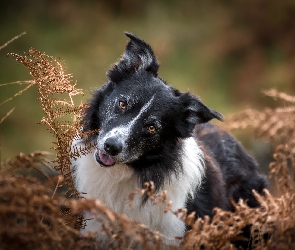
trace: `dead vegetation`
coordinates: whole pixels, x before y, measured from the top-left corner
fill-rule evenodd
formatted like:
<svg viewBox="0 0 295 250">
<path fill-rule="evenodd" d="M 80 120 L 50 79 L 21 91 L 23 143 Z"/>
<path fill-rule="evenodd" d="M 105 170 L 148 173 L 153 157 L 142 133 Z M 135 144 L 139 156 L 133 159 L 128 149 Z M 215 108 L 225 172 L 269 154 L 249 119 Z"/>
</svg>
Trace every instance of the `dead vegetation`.
<svg viewBox="0 0 295 250">
<path fill-rule="evenodd" d="M 82 195 L 75 190 L 71 176 L 70 157 L 78 157 L 86 151 L 77 149 L 72 154 L 70 145 L 73 138 L 80 133 L 79 123 L 83 105 L 75 106 L 71 97 L 83 93 L 71 82 L 71 76 L 65 73 L 62 64 L 56 59 L 32 49 L 24 57 L 16 54 L 9 54 L 27 67 L 33 78 L 33 84 L 38 87 L 40 105 L 44 113 L 44 117 L 41 121 L 53 135 L 55 139 L 53 147 L 56 153 L 56 158 L 53 162 L 55 169 L 60 172 L 60 176 L 51 178 L 45 183 L 41 183 L 37 180 L 30 177 L 18 175 L 17 169 L 24 168 L 34 168 L 41 169 L 48 164 L 46 152 L 35 152 L 29 155 L 21 154 L 15 158 L 1 163 L 0 176 L 0 249 L 100 249 L 102 242 L 109 245 L 109 249 L 171 249 L 175 247 L 165 245 L 170 240 L 142 225 L 112 211 L 98 200 L 81 199 Z M 160 202 L 166 204 L 166 212 L 171 212 L 185 221 L 192 229 L 187 232 L 183 238 L 176 239 L 180 245 L 179 249 L 235 249 L 231 242 L 240 239 L 240 232 L 246 225 L 252 225 L 251 232 L 253 239 L 252 249 L 295 249 L 295 219 L 294 172 L 295 168 L 294 151 L 295 98 L 271 89 L 265 93 L 274 98 L 284 102 L 284 108 L 266 109 L 260 111 L 249 109 L 227 118 L 226 128 L 230 130 L 251 127 L 255 136 L 264 138 L 271 141 L 275 145 L 274 160 L 270 165 L 270 177 L 274 177 L 277 187 L 281 192 L 280 197 L 274 197 L 267 190 L 264 197 L 255 194 L 261 205 L 259 208 L 250 208 L 241 200 L 236 206 L 236 213 L 226 212 L 216 208 L 214 217 L 211 222 L 207 217 L 194 221 L 194 215 L 187 215 L 186 210 L 171 211 L 171 204 L 168 193 L 155 194 L 152 183 L 146 184 L 146 188 L 142 191 L 138 190 L 130 195 L 130 199 L 139 193 L 146 194 L 154 201 L 155 205 Z M 101 230 L 95 234 L 83 234 L 79 231 L 87 221 L 81 217 L 82 211 L 87 211 L 92 219 L 99 220 L 102 224 Z M 67 199 L 57 194 L 57 189 L 63 185 L 68 185 L 70 194 L 73 199 Z M 264 240 L 264 235 L 269 235 L 268 240 Z"/>
</svg>

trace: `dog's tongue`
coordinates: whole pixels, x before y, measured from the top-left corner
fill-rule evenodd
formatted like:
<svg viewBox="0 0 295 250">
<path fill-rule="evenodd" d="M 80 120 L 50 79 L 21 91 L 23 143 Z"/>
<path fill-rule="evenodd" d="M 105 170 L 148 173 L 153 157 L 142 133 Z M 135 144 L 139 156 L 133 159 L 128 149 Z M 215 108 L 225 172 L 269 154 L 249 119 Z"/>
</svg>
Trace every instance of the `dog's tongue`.
<svg viewBox="0 0 295 250">
<path fill-rule="evenodd" d="M 103 165 L 107 166 L 111 166 L 115 164 L 115 161 L 112 159 L 106 154 L 105 154 L 100 151 L 98 152 L 99 158 L 100 160 Z"/>
</svg>

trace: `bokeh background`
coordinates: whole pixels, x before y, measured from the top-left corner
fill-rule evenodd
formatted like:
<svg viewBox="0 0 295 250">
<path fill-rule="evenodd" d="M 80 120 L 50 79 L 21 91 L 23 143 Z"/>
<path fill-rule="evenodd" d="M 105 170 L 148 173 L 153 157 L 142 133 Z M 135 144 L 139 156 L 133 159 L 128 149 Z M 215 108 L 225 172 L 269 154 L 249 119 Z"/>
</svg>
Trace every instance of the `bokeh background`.
<svg viewBox="0 0 295 250">
<path fill-rule="evenodd" d="M 28 70 L 12 58 L 7 57 L 8 52 L 23 54 L 33 47 L 42 52 L 60 59 L 64 63 L 67 73 L 71 73 L 79 88 L 83 88 L 85 94 L 78 102 L 87 100 L 92 90 L 102 85 L 106 80 L 105 73 L 123 52 L 128 39 L 122 32 L 127 31 L 134 33 L 152 46 L 161 64 L 159 74 L 171 85 L 183 91 L 189 91 L 199 96 L 210 107 L 222 113 L 226 116 L 249 107 L 260 108 L 277 105 L 275 101 L 264 96 L 260 91 L 273 88 L 295 95 L 295 0 L 230 0 L 226 1 L 200 0 L 152 0 L 148 1 L 130 0 L 83 1 L 65 0 L 37 0 L 23 1 L 11 0 L 0 2 L 0 46 L 15 36 L 25 31 L 26 35 L 21 37 L 0 51 L 0 84 L 31 79 Z M 38 125 L 43 115 L 37 100 L 38 94 L 34 87 L 14 99 L 0 106 L 0 118 L 4 117 L 8 111 L 15 107 L 14 112 L 0 125 L 1 161 L 22 152 L 29 153 L 36 150 L 52 151 L 50 148 L 54 139 L 43 126 Z M 271 157 L 271 145 L 262 141 L 252 140 L 249 135 L 236 135 L 265 168 Z M 0 87 L 0 103 L 4 101 L 25 87 L 25 85 L 8 85 Z"/>
</svg>

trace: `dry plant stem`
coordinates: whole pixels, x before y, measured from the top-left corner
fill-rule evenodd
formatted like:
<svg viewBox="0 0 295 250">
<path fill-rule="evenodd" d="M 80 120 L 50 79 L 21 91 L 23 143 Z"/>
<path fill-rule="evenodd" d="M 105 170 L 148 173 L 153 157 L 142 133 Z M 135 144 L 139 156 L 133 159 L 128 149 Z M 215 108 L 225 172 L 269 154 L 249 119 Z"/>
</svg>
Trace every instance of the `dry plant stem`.
<svg viewBox="0 0 295 250">
<path fill-rule="evenodd" d="M 14 37 L 10 40 L 1 46 L 0 45 L 0 50 L 1 50 L 17 39 L 26 34 L 26 32 L 24 32 Z"/>
<path fill-rule="evenodd" d="M 1 118 L 0 123 L 1 124 L 10 114 L 11 116 L 11 114 L 14 110 L 16 108 L 12 108 L 5 116 Z"/>
<path fill-rule="evenodd" d="M 0 83 L 0 87 L 7 86 L 7 85 L 11 85 L 20 84 L 18 85 L 29 84 L 34 83 L 34 81 L 30 80 L 26 81 L 17 81 L 1 84 Z"/>
<path fill-rule="evenodd" d="M 58 180 L 53 193 L 51 197 L 51 199 L 54 199 L 54 197 L 56 194 L 57 190 L 62 182 L 63 181 L 63 177 L 61 174 L 59 177 L 58 175 Z"/>
<path fill-rule="evenodd" d="M 0 102 L 0 106 L 16 97 L 20 95 L 34 85 L 34 83 L 30 83 L 29 85 L 22 90 L 16 93 L 16 94 L 2 102 L 1 104 Z"/>
<path fill-rule="evenodd" d="M 60 185 L 60 184 L 63 180 L 63 176 L 61 174 L 59 177 L 58 175 L 58 180 L 53 192 L 52 197 L 51 195 L 51 200 L 53 200 Z M 43 222 L 44 217 L 42 214 L 41 222 Z"/>
<path fill-rule="evenodd" d="M 26 34 L 26 32 L 24 32 L 16 36 L 10 40 L 0 47 L 0 50 L 6 47 L 6 46 L 22 36 Z M 8 83 L 2 84 L 1 83 L 0 87 L 13 84 L 30 84 L 34 82 L 32 81 L 17 81 L 15 82 Z M 15 108 L 13 108 L 0 120 L 0 124 L 13 112 Z M 28 89 L 24 89 L 16 94 L 11 98 L 5 101 L 0 104 L 1 105 L 6 102 L 12 99 L 16 96 L 21 94 Z M 1 147 L 0 149 L 1 151 Z"/>
</svg>

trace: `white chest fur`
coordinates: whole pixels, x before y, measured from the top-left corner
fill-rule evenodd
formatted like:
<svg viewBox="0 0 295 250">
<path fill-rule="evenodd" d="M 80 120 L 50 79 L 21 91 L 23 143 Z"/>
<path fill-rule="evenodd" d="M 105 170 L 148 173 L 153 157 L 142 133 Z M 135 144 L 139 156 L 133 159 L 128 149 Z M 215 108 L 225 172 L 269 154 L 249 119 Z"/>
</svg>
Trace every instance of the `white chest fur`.
<svg viewBox="0 0 295 250">
<path fill-rule="evenodd" d="M 161 205 L 153 205 L 149 200 L 143 207 L 139 197 L 133 201 L 133 206 L 129 207 L 128 200 L 129 194 L 139 187 L 137 178 L 134 175 L 132 169 L 125 165 L 116 165 L 108 168 L 100 167 L 94 158 L 94 149 L 86 155 L 79 158 L 73 163 L 75 184 L 78 191 L 85 193 L 91 198 L 98 199 L 107 205 L 116 212 L 124 214 L 133 219 L 144 224 L 150 228 L 157 231 L 169 237 L 183 236 L 185 229 L 185 224 L 170 212 L 164 214 L 164 207 Z M 183 173 L 176 177 L 172 177 L 171 181 L 164 184 L 163 190 L 167 190 L 169 199 L 172 201 L 172 210 L 185 207 L 186 198 L 189 193 L 192 197 L 195 190 L 201 183 L 205 171 L 203 161 L 203 153 L 193 138 L 188 138 L 182 141 L 182 157 L 181 161 L 183 166 Z M 89 221 L 85 230 L 95 231 L 100 227 L 93 221 Z M 81 145 L 81 140 L 77 140 L 72 143 L 77 146 Z"/>
</svg>

